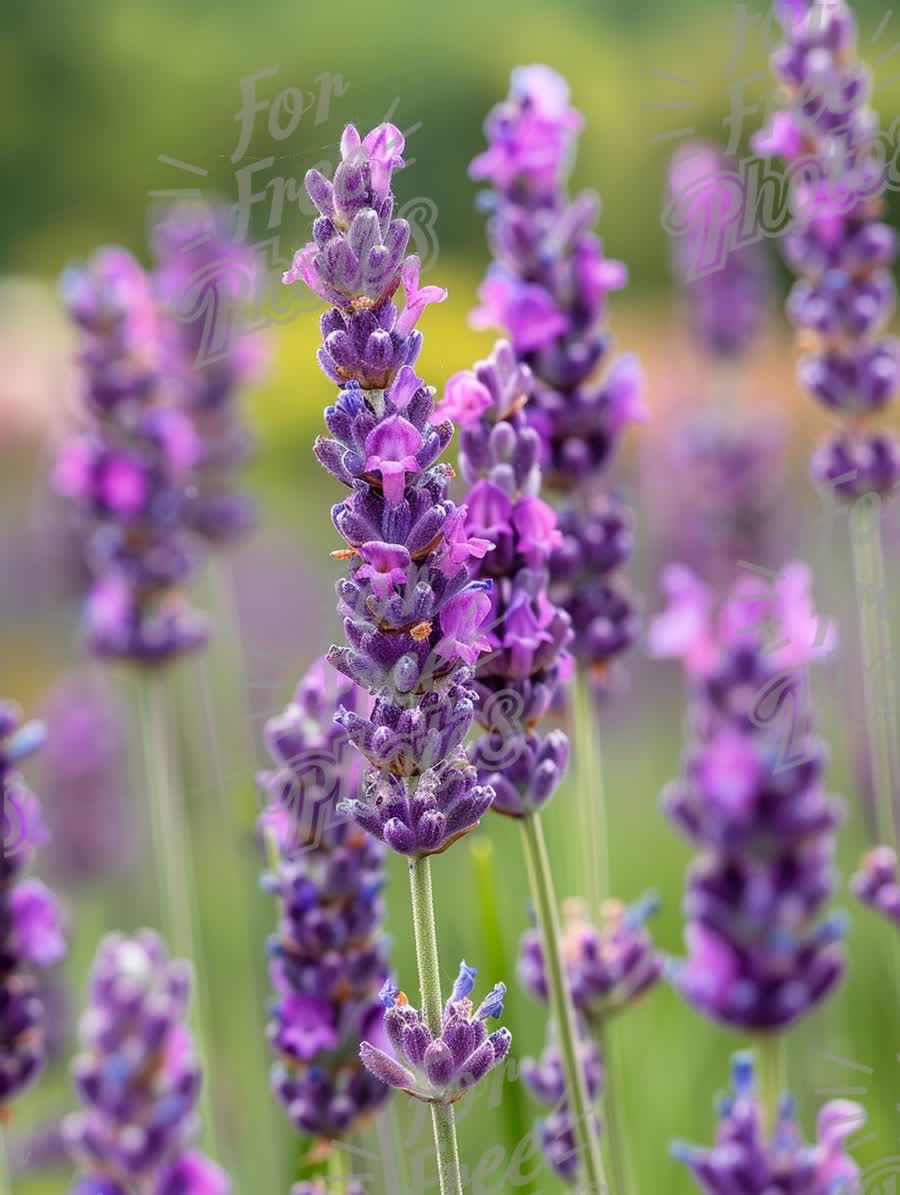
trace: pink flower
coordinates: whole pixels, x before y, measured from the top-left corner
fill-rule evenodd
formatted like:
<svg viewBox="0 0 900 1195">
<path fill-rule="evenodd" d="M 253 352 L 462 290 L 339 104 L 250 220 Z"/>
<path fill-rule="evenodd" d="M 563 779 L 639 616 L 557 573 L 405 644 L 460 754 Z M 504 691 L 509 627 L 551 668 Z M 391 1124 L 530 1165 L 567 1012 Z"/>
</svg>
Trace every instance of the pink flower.
<svg viewBox="0 0 900 1195">
<path fill-rule="evenodd" d="M 494 550 L 495 545 L 489 540 L 477 537 L 469 538 L 466 525 L 467 507 L 463 506 L 455 509 L 447 522 L 444 533 L 443 550 L 437 562 L 437 567 L 447 576 L 454 576 L 469 558 L 483 559 L 487 552 Z"/>
<path fill-rule="evenodd" d="M 362 147 L 368 156 L 373 191 L 380 196 L 385 196 L 389 192 L 393 169 L 401 169 L 406 165 L 402 155 L 405 145 L 405 140 L 401 131 L 394 124 L 382 123 L 366 135 L 362 142 Z M 358 134 L 351 124 L 345 132 L 353 129 L 358 141 Z M 344 145 L 342 138 L 342 154 Z"/>
<path fill-rule="evenodd" d="M 437 655 L 452 662 L 461 658 L 466 664 L 475 665 L 480 654 L 491 650 L 491 644 L 480 631 L 491 610 L 491 598 L 483 586 L 473 585 L 448 600 L 440 611 L 440 625 L 443 636 L 435 648 Z"/>
<path fill-rule="evenodd" d="M 473 327 L 480 330 L 498 327 L 507 329 L 517 353 L 535 351 L 548 346 L 555 339 L 568 331 L 569 321 L 566 315 L 559 309 L 550 293 L 542 286 L 532 283 L 524 283 L 498 270 L 492 270 L 478 291 L 482 305 L 471 312 L 470 321 Z"/>
<path fill-rule="evenodd" d="M 491 407 L 493 401 L 490 393 L 484 385 L 479 382 L 472 371 L 464 370 L 453 375 L 446 384 L 443 401 L 438 409 L 432 414 L 432 423 L 438 424 L 448 419 L 461 428 L 476 424 L 483 413 Z"/>
<path fill-rule="evenodd" d="M 317 269 L 315 265 L 315 258 L 320 250 L 314 241 L 307 243 L 305 247 L 297 251 L 294 256 L 291 267 L 283 274 L 283 285 L 289 285 L 301 279 L 307 287 L 322 298 L 329 299 L 329 293 L 325 290 Z"/>
<path fill-rule="evenodd" d="M 512 523 L 518 535 L 518 546 L 521 553 L 529 567 L 537 568 L 542 566 L 555 548 L 562 544 L 562 535 L 557 526 L 556 514 L 550 506 L 537 497 L 521 499 L 512 510 Z"/>
<path fill-rule="evenodd" d="M 388 396 L 398 411 L 403 411 L 408 407 L 409 403 L 417 391 L 425 387 L 425 382 L 417 376 L 412 366 L 404 365 L 398 372 L 388 392 Z"/>
<path fill-rule="evenodd" d="M 681 659 L 689 675 L 696 677 L 707 675 L 714 669 L 719 657 L 719 650 L 712 624 L 712 595 L 705 585 L 684 565 L 670 565 L 663 573 L 662 586 L 669 603 L 667 609 L 652 622 L 649 632 L 649 646 L 652 654 L 659 657 Z"/>
<path fill-rule="evenodd" d="M 148 496 L 149 488 L 145 471 L 141 462 L 127 455 L 120 455 L 111 457 L 103 469 L 100 484 L 100 495 L 105 505 L 111 510 L 121 515 L 135 515 L 143 508 Z"/>
<path fill-rule="evenodd" d="M 361 547 L 359 553 L 364 562 L 363 566 L 356 570 L 356 579 L 369 579 L 374 592 L 381 598 L 387 598 L 394 592 L 395 586 L 403 586 L 407 580 L 407 571 L 411 563 L 409 551 L 403 546 L 372 540 Z"/>
<path fill-rule="evenodd" d="M 447 297 L 447 290 L 432 285 L 419 289 L 420 259 L 414 255 L 406 259 L 401 269 L 401 283 L 406 299 L 406 307 L 398 318 L 394 332 L 403 339 L 412 331 L 427 306 L 433 303 L 443 302 Z"/>
<path fill-rule="evenodd" d="M 421 472 L 415 455 L 422 447 L 422 437 L 416 428 L 400 415 L 393 415 L 384 420 L 370 432 L 366 440 L 367 457 L 364 468 L 368 472 L 381 472 L 384 496 L 390 505 L 398 505 L 403 499 L 406 475 Z"/>
</svg>

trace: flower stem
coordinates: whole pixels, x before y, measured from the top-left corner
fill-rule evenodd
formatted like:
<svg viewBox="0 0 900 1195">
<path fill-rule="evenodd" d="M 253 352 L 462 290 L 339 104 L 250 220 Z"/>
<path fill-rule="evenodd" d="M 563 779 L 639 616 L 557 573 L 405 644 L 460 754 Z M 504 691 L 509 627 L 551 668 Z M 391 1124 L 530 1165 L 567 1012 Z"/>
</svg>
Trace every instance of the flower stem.
<svg viewBox="0 0 900 1195">
<path fill-rule="evenodd" d="M 435 1037 L 440 1035 L 442 1015 L 439 956 L 434 912 L 430 857 L 411 861 L 409 867 L 415 939 L 422 1007 L 426 1023 Z M 441 1195 L 463 1195 L 462 1183 L 453 1106 L 432 1103 L 432 1116 Z"/>
<path fill-rule="evenodd" d="M 6 1138 L 6 1129 L 0 1121 L 0 1182 L 2 1182 L 2 1195 L 12 1195 L 13 1188 L 10 1168 L 7 1151 Z"/>
<path fill-rule="evenodd" d="M 207 1015 L 206 973 L 200 953 L 200 944 L 194 933 L 191 896 L 191 864 L 189 830 L 184 813 L 181 795 L 170 755 L 166 709 L 167 691 L 162 673 L 146 673 L 139 678 L 137 687 L 138 715 L 142 738 L 144 765 L 157 873 L 166 939 L 173 956 L 191 961 L 197 978 L 195 1004 L 197 1051 L 206 1075 L 201 1091 L 204 1127 L 212 1155 L 219 1157 L 210 1091 L 213 1086 L 209 1066 L 211 1054 Z"/>
<path fill-rule="evenodd" d="M 785 1040 L 783 1034 L 777 1032 L 764 1035 L 759 1038 L 757 1051 L 759 1063 L 759 1088 L 766 1132 L 772 1134 L 777 1124 L 781 1102 L 786 1089 L 786 1061 Z"/>
<path fill-rule="evenodd" d="M 565 978 L 561 947 L 557 904 L 541 821 L 538 814 L 532 814 L 520 820 L 526 862 L 535 910 L 543 942 L 551 1012 L 557 1025 L 564 1072 L 567 1104 L 573 1120 L 587 1193 L 598 1195 L 607 1191 L 593 1109 L 589 1099 L 584 1072 L 579 1055 L 577 1021 L 570 990 Z"/>
<path fill-rule="evenodd" d="M 878 494 L 866 494 L 853 504 L 850 515 L 850 530 L 859 617 L 868 744 L 874 785 L 878 836 L 880 841 L 897 849 L 898 841 L 895 802 L 900 786 L 900 743 L 892 722 L 898 709 L 895 677 L 892 664 L 887 587 L 880 524 L 882 503 Z"/>
<path fill-rule="evenodd" d="M 332 1148 L 328 1161 L 329 1195 L 346 1195 L 348 1183 L 352 1176 L 352 1172 L 347 1155 L 341 1147 L 337 1146 Z"/>
<path fill-rule="evenodd" d="M 602 1100 L 603 1110 L 603 1139 L 606 1145 L 606 1153 L 612 1188 L 618 1195 L 624 1195 L 630 1188 L 630 1166 L 619 1114 L 620 1076 L 625 1072 L 619 1065 L 619 1053 L 615 1039 L 608 1024 L 600 1028 L 598 1035 L 601 1052 L 605 1067 L 605 1083 Z"/>
<path fill-rule="evenodd" d="M 594 707 L 594 700 L 589 679 L 584 670 L 579 670 L 573 689 L 576 800 L 582 857 L 582 879 L 592 918 L 599 914 L 604 899 L 609 895 L 610 871 L 608 848 L 608 829 L 602 769 Z"/>
</svg>

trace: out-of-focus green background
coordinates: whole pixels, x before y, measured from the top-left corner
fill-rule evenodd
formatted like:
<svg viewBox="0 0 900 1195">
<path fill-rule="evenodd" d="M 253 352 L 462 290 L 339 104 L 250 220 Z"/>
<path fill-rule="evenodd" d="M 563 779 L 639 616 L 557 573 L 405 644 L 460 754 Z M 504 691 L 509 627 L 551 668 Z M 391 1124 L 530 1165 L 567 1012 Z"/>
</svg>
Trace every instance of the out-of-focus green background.
<svg viewBox="0 0 900 1195">
<path fill-rule="evenodd" d="M 308 165 L 331 159 L 344 122 L 370 127 L 389 115 L 409 136 L 410 169 L 396 178 L 397 198 L 429 197 L 436 206 L 437 251 L 426 280 L 449 286 L 450 300 L 424 317 L 423 375 L 436 386 L 491 348 L 465 324 L 488 253 L 466 165 L 483 144 L 481 123 L 517 64 L 543 60 L 567 75 L 586 121 L 573 182 L 602 194 L 601 230 L 609 254 L 627 261 L 633 284 L 612 306 L 619 346 L 641 352 L 648 375 L 648 405 L 658 416 L 699 382 L 672 291 L 659 209 L 668 155 L 688 135 L 745 148 L 772 95 L 765 59 L 775 31 L 763 6 L 712 2 L 458 0 L 446 6 L 349 0 L 341 5 L 227 0 L 30 1 L 5 5 L 0 16 L 0 144 L 4 173 L 0 199 L 0 526 L 5 562 L 0 587 L 0 691 L 36 707 L 57 672 L 78 662 L 75 602 L 45 582 L 40 565 L 54 542 L 43 496 L 48 459 L 71 391 L 70 348 L 50 283 L 63 265 L 101 243 L 120 242 L 145 255 L 148 205 L 156 192 L 197 185 L 236 203 L 243 169 L 275 158 L 252 176 L 258 192 L 278 178 L 300 182 Z M 313 464 L 309 448 L 333 389 L 316 369 L 317 318 L 309 312 L 269 332 L 273 364 L 269 379 L 248 401 L 261 446 L 251 481 L 263 500 L 264 528 L 235 558 L 255 739 L 266 716 L 285 702 L 300 671 L 337 635 L 328 513 L 336 488 Z M 199 726 L 186 724 L 205 960 L 225 1109 L 240 1162 L 237 1195 L 273 1195 L 256 1178 L 261 1123 L 276 1132 L 282 1192 L 288 1190 L 292 1141 L 278 1104 L 251 1107 L 240 1060 L 261 1057 L 266 1045 L 256 1037 L 258 986 L 265 988 L 262 937 L 272 926 L 270 906 L 255 891 L 256 858 L 250 840 L 224 847 L 216 812 L 221 794 Z M 846 537 L 825 534 L 824 511 L 806 480 L 806 457 L 826 421 L 796 389 L 788 334 L 777 322 L 741 380 L 744 400 L 775 405 L 789 414 L 791 481 L 775 520 L 784 526 L 783 557 L 804 554 L 816 568 L 820 605 L 839 620 L 842 647 L 815 684 L 824 729 L 833 744 L 832 788 L 846 795 L 850 812 L 840 859 L 846 877 L 866 839 L 858 765 L 860 692 Z M 680 904 L 687 851 L 657 811 L 658 792 L 678 770 L 684 707 L 673 669 L 644 661 L 639 650 L 630 665 L 631 679 L 602 715 L 614 890 L 626 900 L 655 887 L 664 901 L 654 932 L 665 951 L 680 952 Z M 791 1037 L 790 1072 L 808 1132 L 827 1090 L 862 1088 L 872 1135 L 856 1152 L 864 1166 L 887 1161 L 885 1193 L 900 1169 L 900 1018 L 891 962 L 897 935 L 854 908 L 849 979 L 836 999 Z M 618 1035 L 619 1077 L 638 1192 L 689 1192 L 692 1184 L 666 1150 L 674 1137 L 709 1142 L 714 1129 L 713 1096 L 726 1084 L 728 1055 L 742 1042 L 700 1020 L 664 988 L 625 1020 Z M 512 960 L 529 912 L 514 826 L 491 817 L 478 834 L 495 846 L 491 883 L 505 938 L 508 1011 L 517 1054 L 535 1053 L 544 1038 L 543 1014 L 516 988 Z M 487 983 L 502 962 L 488 940 L 468 842 L 435 863 L 443 965 L 448 985 L 458 957 L 482 961 Z M 126 882 L 72 898 L 74 945 L 68 974 L 80 998 L 98 932 L 154 921 L 153 887 Z M 490 1089 L 470 1096 L 461 1131 L 463 1155 L 472 1167 L 498 1143 L 508 1154 L 537 1108 L 510 1084 L 498 1112 Z M 273 138 L 262 110 L 250 145 L 236 163 L 242 79 L 274 67 L 278 72 L 257 82 L 259 97 L 272 101 L 287 86 L 317 95 L 289 139 Z M 871 47 L 885 5 L 859 2 L 862 53 L 876 59 L 877 101 L 887 124 L 900 99 L 892 23 Z M 563 896 L 577 890 L 579 853 L 572 792 L 561 791 L 546 819 Z M 392 865 L 388 915 L 397 974 L 415 990 L 405 875 Z M 278 236 L 282 258 L 307 239 L 309 217 L 287 200 L 279 217 L 263 202 L 253 205 L 253 237 Z M 640 429 L 629 436 L 617 477 L 645 525 L 642 496 L 655 467 Z M 62 1066 L 21 1102 L 14 1133 L 71 1105 Z M 493 1169 L 478 1192 L 559 1190 L 533 1157 L 514 1180 Z M 632 574 L 646 610 L 657 609 L 655 564 L 640 538 Z M 259 976 L 234 964 L 237 926 L 259 937 Z M 57 1195 L 70 1187 L 65 1172 L 13 1184 L 20 1195 Z M 395 1101 L 398 1126 L 427 1150 L 427 1127 L 412 1123 L 412 1105 Z M 229 759 L 225 776 L 247 801 L 250 769 Z M 191 710 L 198 678 L 189 667 L 180 678 L 185 709 Z M 900 542 L 896 510 L 889 514 L 894 586 Z M 233 710 L 234 686 L 219 675 L 216 697 Z M 700 492 L 684 519 L 705 517 Z M 161 155 L 206 172 L 180 170 Z M 742 128 L 726 121 L 745 108 Z"/>
</svg>

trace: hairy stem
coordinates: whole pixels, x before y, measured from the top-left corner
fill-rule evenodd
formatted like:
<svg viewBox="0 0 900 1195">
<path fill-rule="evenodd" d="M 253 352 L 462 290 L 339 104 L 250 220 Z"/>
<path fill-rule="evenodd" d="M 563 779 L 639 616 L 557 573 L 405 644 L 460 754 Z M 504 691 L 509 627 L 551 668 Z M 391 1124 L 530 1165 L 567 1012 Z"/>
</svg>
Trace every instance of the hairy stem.
<svg viewBox="0 0 900 1195">
<path fill-rule="evenodd" d="M 589 1099 L 585 1077 L 579 1054 L 578 1027 L 570 990 L 565 978 L 557 904 L 541 821 L 538 814 L 532 814 L 520 820 L 524 850 L 533 903 L 543 941 L 551 1013 L 557 1025 L 564 1072 L 567 1104 L 573 1121 L 586 1191 L 592 1195 L 600 1195 L 608 1190 L 605 1181 L 594 1112 Z"/>
<path fill-rule="evenodd" d="M 897 712 L 895 679 L 892 666 L 887 587 L 881 533 L 881 499 L 876 493 L 862 496 L 853 506 L 850 516 L 850 530 L 859 617 L 868 746 L 875 796 L 878 839 L 897 849 L 898 843 L 895 801 L 900 787 L 900 745 L 894 720 Z"/>
<path fill-rule="evenodd" d="M 415 940 L 422 1007 L 426 1023 L 436 1038 L 441 1032 L 442 1008 L 439 956 L 434 911 L 430 857 L 411 861 L 409 867 Z M 453 1106 L 434 1103 L 431 1107 L 441 1195 L 463 1195 L 462 1183 Z"/>
<path fill-rule="evenodd" d="M 214 1158 L 219 1156 L 210 1092 L 213 1086 L 209 1064 L 211 1056 L 207 1011 L 206 973 L 194 929 L 191 894 L 192 876 L 189 827 L 184 812 L 182 797 L 171 755 L 166 710 L 170 693 L 165 684 L 164 674 L 148 672 L 139 678 L 137 687 L 138 713 L 142 739 L 147 794 L 154 844 L 155 862 L 166 938 L 173 956 L 190 960 L 195 969 L 195 1014 L 197 1051 L 206 1076 L 201 1092 L 205 1135 Z"/>
</svg>

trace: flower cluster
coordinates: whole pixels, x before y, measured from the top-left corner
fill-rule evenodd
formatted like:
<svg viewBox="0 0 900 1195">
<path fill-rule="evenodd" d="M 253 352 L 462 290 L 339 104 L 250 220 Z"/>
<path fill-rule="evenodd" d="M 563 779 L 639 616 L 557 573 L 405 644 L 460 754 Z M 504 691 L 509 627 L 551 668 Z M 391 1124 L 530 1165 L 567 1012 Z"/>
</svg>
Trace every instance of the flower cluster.
<svg viewBox="0 0 900 1195">
<path fill-rule="evenodd" d="M 61 914 L 51 893 L 39 881 L 21 879 L 35 848 L 46 839 L 38 802 L 17 770 L 17 765 L 37 749 L 43 738 L 43 729 L 38 723 L 22 724 L 19 708 L 5 701 L 0 704 L 0 781 L 3 797 L 3 853 L 0 868 L 0 1118 L 7 1112 L 10 1102 L 38 1077 L 46 1062 L 49 1025 L 34 970 L 50 967 L 62 959 L 65 949 L 61 929 Z"/>
<path fill-rule="evenodd" d="M 380 1037 L 383 1010 L 378 994 L 387 976 L 386 947 L 383 931 L 384 849 L 351 821 L 334 816 L 339 797 L 359 785 L 362 762 L 334 717 L 335 710 L 352 708 L 362 697 L 354 685 L 319 661 L 299 685 L 294 702 L 267 726 L 266 738 L 279 768 L 260 777 L 269 802 L 260 824 L 277 848 L 277 871 L 265 877 L 265 885 L 280 902 L 280 926 L 271 946 L 273 983 L 276 993 L 269 1030 L 270 1042 L 278 1057 L 271 1081 L 297 1131 L 325 1141 L 351 1133 L 386 1100 L 387 1088 L 364 1071 L 357 1058 L 360 1040 Z"/>
<path fill-rule="evenodd" d="M 800 382 L 828 411 L 843 419 L 845 429 L 818 452 L 813 463 L 813 474 L 841 498 L 852 499 L 868 493 L 888 494 L 900 480 L 900 442 L 891 432 L 865 431 L 865 418 L 886 409 L 896 394 L 900 369 L 896 342 L 882 332 L 894 309 L 895 290 L 890 271 L 896 255 L 895 232 L 883 222 L 884 158 L 877 151 L 878 121 L 867 103 L 870 91 L 867 70 L 856 60 L 854 19 L 844 0 L 816 0 L 808 4 L 780 5 L 787 42 L 773 54 L 773 71 L 789 96 L 789 104 L 754 141 L 759 154 L 782 157 L 792 168 L 792 196 L 795 219 L 783 242 L 784 258 L 799 277 L 789 297 L 788 314 L 811 349 L 799 365 Z"/>
<path fill-rule="evenodd" d="M 530 368 L 534 379 L 528 419 L 539 434 L 549 487 L 574 492 L 562 563 L 556 570 L 554 597 L 572 614 L 577 656 L 602 676 L 608 661 L 632 642 L 637 629 L 628 599 L 619 582 L 584 563 L 581 546 L 601 540 L 608 503 L 595 510 L 595 495 L 625 425 L 643 416 L 638 365 L 633 357 L 621 357 L 606 369 L 611 342 L 602 328 L 608 294 L 626 284 L 623 264 L 606 259 L 592 228 L 598 211 L 595 196 L 585 193 L 570 202 L 565 183 L 582 117 L 570 108 L 567 84 L 546 66 L 531 66 L 513 71 L 510 97 L 492 110 L 485 125 L 489 148 L 472 162 L 469 174 L 494 188 L 483 198 L 490 215 L 489 236 L 495 260 L 480 290 L 481 305 L 471 317 L 475 327 L 500 327 L 509 335 L 516 357 Z"/>
<path fill-rule="evenodd" d="M 575 1008 L 589 1025 L 603 1025 L 613 1016 L 631 1006 L 651 990 L 661 977 L 662 963 L 645 928 L 646 922 L 658 907 L 657 899 L 649 894 L 628 909 L 616 901 L 607 902 L 603 910 L 604 922 L 599 928 L 592 925 L 581 902 L 572 900 L 565 903 L 561 949 Z M 548 999 L 543 940 L 537 930 L 529 930 L 522 940 L 519 964 L 519 979 L 527 990 L 543 1003 Z"/>
<path fill-rule="evenodd" d="M 214 544 L 229 544 L 248 532 L 256 519 L 252 499 L 235 489 L 236 477 L 253 452 L 253 439 L 244 424 L 238 400 L 240 388 L 257 375 L 262 358 L 260 341 L 243 329 L 241 307 L 257 296 L 257 263 L 253 251 L 235 237 L 229 228 L 229 213 L 202 205 L 168 209 L 154 228 L 153 245 L 158 264 L 153 277 L 157 297 L 165 315 L 164 365 L 169 379 L 193 425 L 199 448 L 184 512 L 185 523 L 200 536 Z"/>
<path fill-rule="evenodd" d="M 137 1189 L 152 1195 L 227 1195 L 229 1183 L 217 1167 L 189 1147 L 198 1130 L 194 1114 L 203 1078 L 186 1024 L 192 983 L 189 965 L 171 960 L 161 940 L 149 930 L 131 939 L 112 934 L 101 942 L 93 970 L 89 1006 L 80 1025 L 83 1051 L 73 1064 L 74 1083 L 85 1109 L 65 1121 L 66 1142 L 82 1177 L 72 1195 L 128 1195 Z"/>
<path fill-rule="evenodd" d="M 579 1159 L 576 1129 L 567 1103 L 563 1065 L 558 1047 L 553 1043 L 547 1046 L 539 1061 L 522 1059 L 522 1077 L 535 1099 L 552 1110 L 551 1114 L 540 1122 L 540 1137 L 542 1151 L 554 1173 L 570 1184 L 575 1184 L 579 1173 Z M 599 1049 L 584 1032 L 579 1043 L 580 1061 L 584 1074 L 588 1097 L 592 1105 L 596 1103 L 604 1084 L 604 1068 Z M 599 1136 L 600 1126 L 597 1118 L 596 1130 Z"/>
<path fill-rule="evenodd" d="M 857 897 L 864 903 L 882 914 L 900 928 L 900 880 L 896 854 L 891 848 L 881 847 L 870 852 L 865 858 L 860 873 L 853 879 L 853 889 Z"/>
<path fill-rule="evenodd" d="M 63 447 L 56 464 L 55 488 L 74 505 L 84 526 L 93 581 L 87 604 L 87 620 L 91 645 L 99 655 L 159 664 L 203 645 L 207 633 L 202 621 L 186 602 L 182 588 L 194 569 L 194 548 L 185 533 L 183 514 L 185 497 L 199 453 L 198 440 L 190 420 L 164 385 L 164 333 L 151 282 L 136 261 L 122 249 L 101 249 L 86 266 L 69 270 L 62 281 L 69 314 L 80 330 L 85 427 Z"/>
<path fill-rule="evenodd" d="M 865 1117 L 861 1106 L 844 1100 L 832 1101 L 823 1107 L 818 1115 L 816 1145 L 805 1146 L 791 1098 L 784 1100 L 771 1136 L 767 1139 L 763 1111 L 756 1093 L 756 1081 L 752 1056 L 743 1052 L 735 1057 L 733 1068 L 733 1092 L 721 1105 L 717 1144 L 711 1149 L 701 1149 L 678 1142 L 672 1148 L 673 1155 L 688 1166 L 699 1187 L 710 1195 L 729 1195 L 737 1189 L 749 1195 L 762 1195 L 774 1191 L 804 1192 L 810 1195 L 857 1195 L 860 1189 L 858 1168 L 846 1151 L 844 1143 L 862 1127 Z"/>
<path fill-rule="evenodd" d="M 772 585 L 752 575 L 738 581 L 719 612 L 710 593 L 687 569 L 672 567 L 664 574 L 669 606 L 652 627 L 651 646 L 658 655 L 680 657 L 691 685 L 694 739 L 686 758 L 683 778 L 665 791 L 662 803 L 671 821 L 704 852 L 690 871 L 686 901 L 688 961 L 673 967 L 672 979 L 683 996 L 711 1018 L 748 1032 L 782 1029 L 823 1001 L 844 973 L 842 917 L 819 918 L 834 888 L 835 833 L 843 812 L 824 792 L 825 750 L 811 734 L 805 690 L 808 663 L 831 650 L 834 633 L 813 611 L 805 566 L 786 567 Z"/>
<path fill-rule="evenodd" d="M 323 467 L 351 491 L 332 511 L 334 526 L 348 546 L 336 555 L 349 561 L 349 574 L 336 587 L 348 646 L 332 648 L 327 658 L 337 669 L 377 698 L 368 715 L 340 715 L 348 735 L 375 767 L 361 796 L 345 806 L 363 826 L 400 853 L 415 857 L 439 852 L 476 826 L 494 796 L 479 784 L 460 747 L 473 721 L 475 692 L 471 687 L 471 667 L 490 645 L 481 629 L 492 609 L 489 584 L 471 579 L 467 561 L 484 547 L 466 537 L 465 512 L 447 496 L 452 470 L 438 461 L 453 435 L 453 423 L 434 414 L 434 392 L 414 371 L 423 340 L 415 326 L 426 306 L 447 297 L 444 289 L 419 285 L 420 260 L 405 256 L 410 234 L 407 222 L 393 218 L 392 171 L 403 165 L 403 136 L 387 123 L 362 137 L 349 125 L 340 141 L 342 158 L 331 182 L 313 169 L 306 176 L 306 190 L 320 212 L 309 244 L 297 253 L 284 282 L 302 281 L 332 305 L 322 319 L 321 367 L 341 390 L 324 415 L 329 435 L 318 439 L 314 452 Z M 402 312 L 391 301 L 401 286 L 406 296 Z"/>
<path fill-rule="evenodd" d="M 384 1029 L 394 1057 L 368 1041 L 363 1042 L 360 1055 L 366 1068 L 381 1081 L 426 1103 L 451 1104 L 457 1101 L 506 1057 L 511 1045 L 511 1035 L 504 1027 L 488 1035 L 484 1021 L 502 1016 L 506 985 L 498 983 L 475 1010 L 470 998 L 478 971 L 462 963 L 456 982 L 442 1013 L 440 1031 L 436 1036 L 427 1026 L 422 1012 L 411 1007 L 405 994 L 388 981 L 383 988 L 382 997 L 385 1006 Z"/>
<path fill-rule="evenodd" d="M 569 616 L 548 597 L 548 559 L 562 541 L 554 511 L 541 499 L 540 438 L 526 420 L 526 404 L 534 381 L 528 368 L 518 363 L 511 345 L 500 341 L 489 359 L 451 377 L 439 413 L 447 413 L 460 427 L 460 468 L 468 487 L 464 519 L 465 539 L 477 547 L 473 564 L 479 577 L 491 583 L 491 608 L 486 638 L 491 650 L 477 662 L 475 683 L 480 698 L 476 716 L 486 733 L 472 746 L 470 756 L 483 781 L 496 792 L 493 809 L 513 817 L 524 817 L 548 801 L 565 774 L 569 743 L 559 731 L 541 739 L 535 728 L 550 707 L 572 663 L 566 649 L 572 638 Z"/>
<path fill-rule="evenodd" d="M 738 228 L 743 214 L 742 190 L 733 164 L 718 148 L 700 143 L 681 146 L 671 159 L 668 175 L 667 229 L 672 233 L 673 266 L 680 292 L 685 295 L 693 333 L 707 354 L 716 359 L 737 359 L 745 355 L 757 338 L 764 323 L 772 284 L 761 242 L 734 246 L 732 230 Z"/>
</svg>

